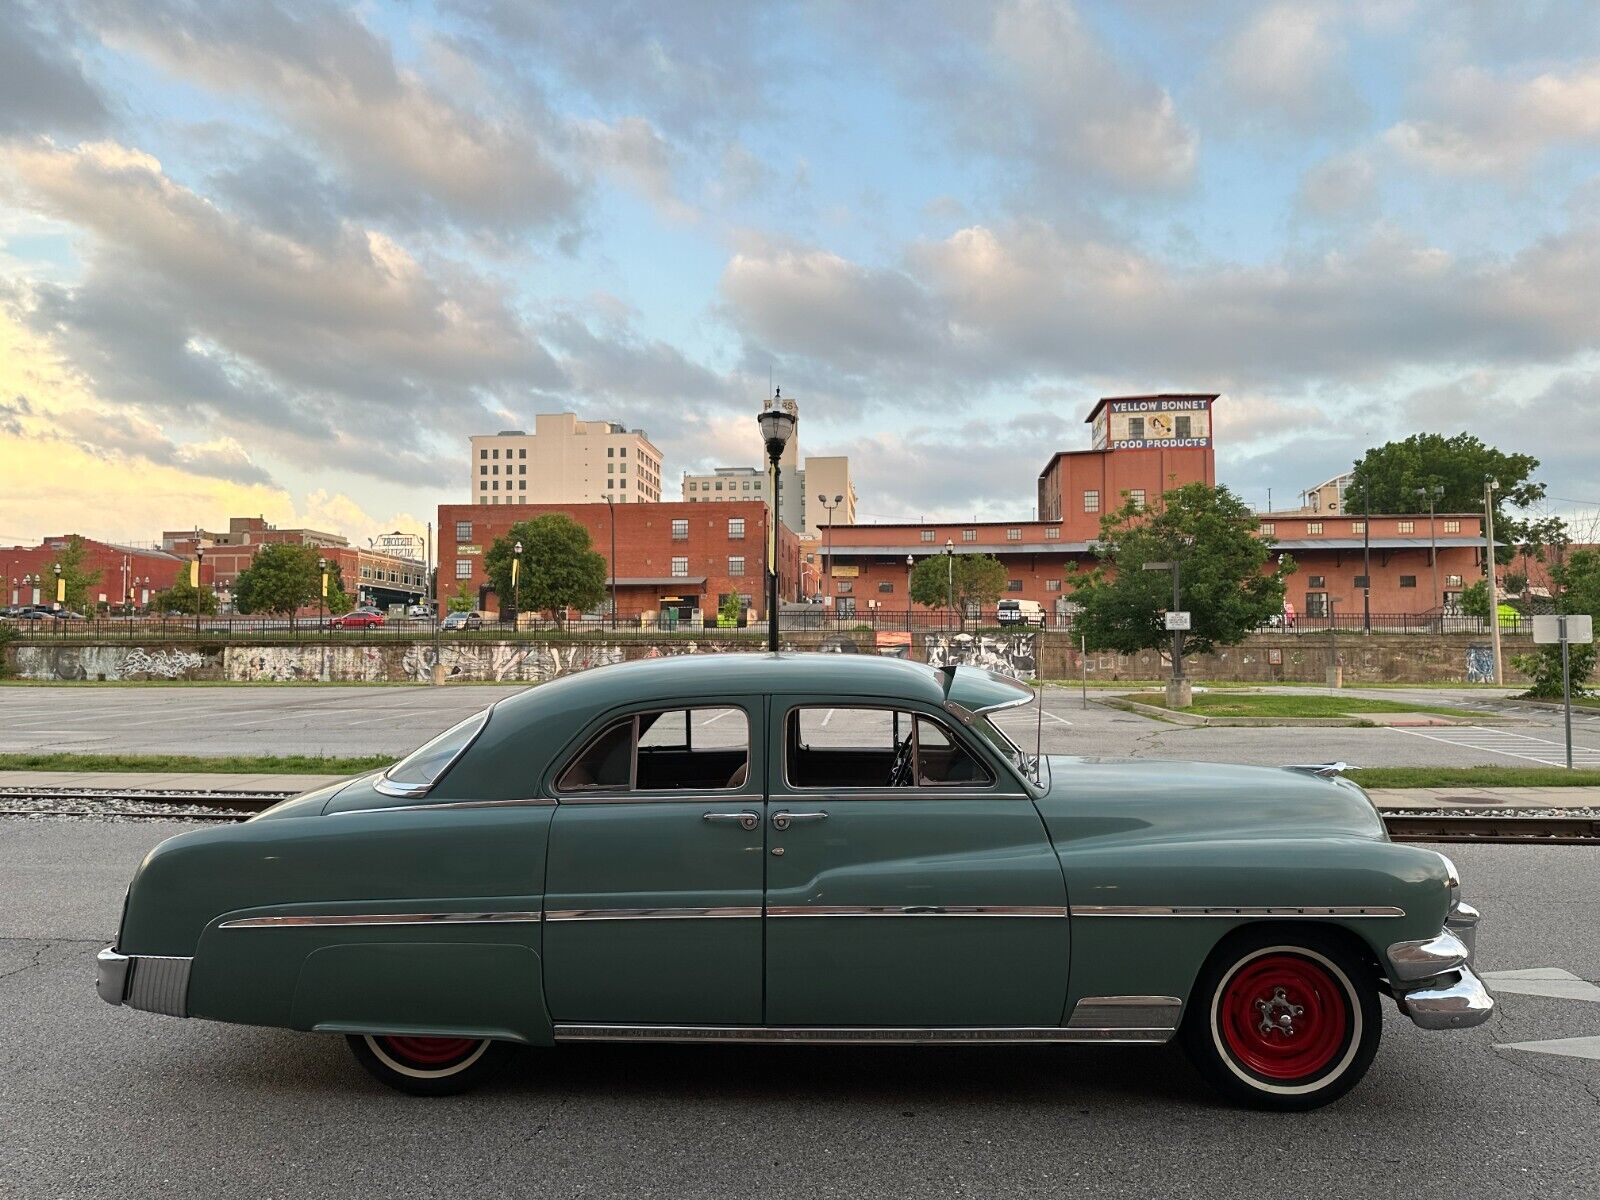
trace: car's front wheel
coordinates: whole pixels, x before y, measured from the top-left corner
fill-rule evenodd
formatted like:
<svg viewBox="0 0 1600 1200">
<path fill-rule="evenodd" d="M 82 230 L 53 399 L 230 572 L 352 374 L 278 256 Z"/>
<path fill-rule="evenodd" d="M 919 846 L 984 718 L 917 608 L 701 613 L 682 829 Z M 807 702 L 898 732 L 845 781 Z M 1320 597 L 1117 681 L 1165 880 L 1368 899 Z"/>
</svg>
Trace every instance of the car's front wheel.
<svg viewBox="0 0 1600 1200">
<path fill-rule="evenodd" d="M 412 1094 L 436 1096 L 461 1093 L 479 1085 L 501 1069 L 515 1049 L 511 1043 L 487 1039 L 390 1035 L 348 1035 L 347 1040 L 356 1058 L 369 1073 L 390 1087 Z"/>
<path fill-rule="evenodd" d="M 1229 1099 L 1256 1107 L 1293 1111 L 1315 1109 L 1344 1095 L 1362 1078 L 1375 1056 L 1381 1032 L 1381 1013 L 1377 991 L 1366 964 L 1339 939 L 1308 930 L 1286 936 L 1281 929 L 1263 929 L 1228 940 L 1208 961 L 1196 984 L 1181 1033 L 1182 1042 L 1201 1074 Z"/>
</svg>

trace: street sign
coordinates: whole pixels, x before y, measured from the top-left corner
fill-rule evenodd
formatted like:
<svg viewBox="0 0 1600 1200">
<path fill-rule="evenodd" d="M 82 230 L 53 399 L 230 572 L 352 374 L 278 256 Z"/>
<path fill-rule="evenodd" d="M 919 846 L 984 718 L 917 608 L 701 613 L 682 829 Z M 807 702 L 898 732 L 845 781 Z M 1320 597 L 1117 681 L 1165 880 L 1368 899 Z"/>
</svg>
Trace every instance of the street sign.
<svg viewBox="0 0 1600 1200">
<path fill-rule="evenodd" d="M 1187 631 L 1191 629 L 1191 613 L 1186 611 L 1168 611 L 1165 615 L 1165 628 L 1169 631 Z"/>
<path fill-rule="evenodd" d="M 1533 617 L 1533 639 L 1536 644 L 1558 644 L 1563 641 L 1573 644 L 1589 644 L 1593 640 L 1592 617 L 1585 614 L 1566 615 L 1537 615 Z M 1561 626 L 1564 622 L 1566 628 L 1564 637 Z"/>
</svg>

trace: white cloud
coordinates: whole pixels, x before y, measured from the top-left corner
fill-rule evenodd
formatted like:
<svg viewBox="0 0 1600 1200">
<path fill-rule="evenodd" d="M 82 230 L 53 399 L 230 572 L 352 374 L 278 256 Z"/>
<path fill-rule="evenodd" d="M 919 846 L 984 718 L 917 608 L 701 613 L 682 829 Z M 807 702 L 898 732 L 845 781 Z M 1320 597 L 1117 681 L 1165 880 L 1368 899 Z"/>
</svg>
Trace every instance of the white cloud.
<svg viewBox="0 0 1600 1200">
<path fill-rule="evenodd" d="M 1295 194 L 1294 205 L 1298 214 L 1322 220 L 1334 221 L 1375 215 L 1380 210 L 1376 169 L 1370 154 L 1361 149 L 1328 157 L 1306 171 Z"/>
<path fill-rule="evenodd" d="M 1281 0 L 1258 9 L 1231 38 L 1219 55 L 1218 83 L 1248 124 L 1283 124 L 1303 131 L 1333 122 L 1344 123 L 1361 118 L 1363 106 L 1344 69 L 1346 45 L 1340 21 L 1349 12 L 1320 0 Z"/>
</svg>

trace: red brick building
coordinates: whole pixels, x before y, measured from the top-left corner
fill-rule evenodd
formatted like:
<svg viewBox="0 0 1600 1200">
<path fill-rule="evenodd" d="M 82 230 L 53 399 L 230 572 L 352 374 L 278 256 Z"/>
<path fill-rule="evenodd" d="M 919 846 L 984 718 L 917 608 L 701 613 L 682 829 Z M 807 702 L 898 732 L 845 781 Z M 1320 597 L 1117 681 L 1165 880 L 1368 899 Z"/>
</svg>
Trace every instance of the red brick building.
<svg viewBox="0 0 1600 1200">
<path fill-rule="evenodd" d="M 500 606 L 483 568 L 484 557 L 497 538 L 505 537 L 513 524 L 549 513 L 563 513 L 588 529 L 595 550 L 608 560 L 608 588 L 615 575 L 619 619 L 657 621 L 664 613 L 681 622 L 693 621 L 697 612 L 706 623 L 714 622 L 723 598 L 732 593 L 746 598 L 753 621 L 765 618 L 765 551 L 770 519 L 768 506 L 763 501 L 735 501 L 712 506 L 685 502 L 548 505 L 440 505 L 438 599 L 442 611 L 464 581 L 480 610 L 497 613 Z M 790 601 L 797 599 L 801 568 L 798 536 L 779 524 L 780 595 Z M 598 611 L 609 612 L 609 594 Z M 612 558 L 613 520 L 615 532 L 615 562 Z"/>
<path fill-rule="evenodd" d="M 114 544 L 83 537 L 85 569 L 100 576 L 88 591 L 88 607 L 145 607 L 155 593 L 170 587 L 189 564 L 181 557 L 163 550 Z M 43 539 L 37 547 L 0 547 L 0 585 L 6 606 L 53 605 L 56 593 L 53 567 L 74 535 L 62 535 Z"/>
</svg>

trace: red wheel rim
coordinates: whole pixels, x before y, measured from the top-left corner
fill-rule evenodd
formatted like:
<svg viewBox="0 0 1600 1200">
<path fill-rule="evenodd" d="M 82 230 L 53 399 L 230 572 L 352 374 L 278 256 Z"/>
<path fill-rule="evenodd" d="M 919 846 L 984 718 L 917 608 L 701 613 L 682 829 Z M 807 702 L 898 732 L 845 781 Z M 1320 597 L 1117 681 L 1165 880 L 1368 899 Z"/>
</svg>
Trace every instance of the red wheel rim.
<svg viewBox="0 0 1600 1200">
<path fill-rule="evenodd" d="M 1217 1021 L 1228 1051 L 1247 1069 L 1265 1078 L 1280 1081 L 1307 1079 L 1323 1073 L 1347 1045 L 1352 1020 L 1349 997 L 1331 972 L 1317 961 L 1289 953 L 1272 953 L 1253 960 L 1240 967 L 1229 980 L 1217 1006 Z"/>
<path fill-rule="evenodd" d="M 390 1053 L 415 1065 L 430 1067 L 446 1066 L 469 1055 L 479 1044 L 479 1040 L 463 1038 L 413 1036 L 386 1036 L 379 1039 Z"/>
</svg>

